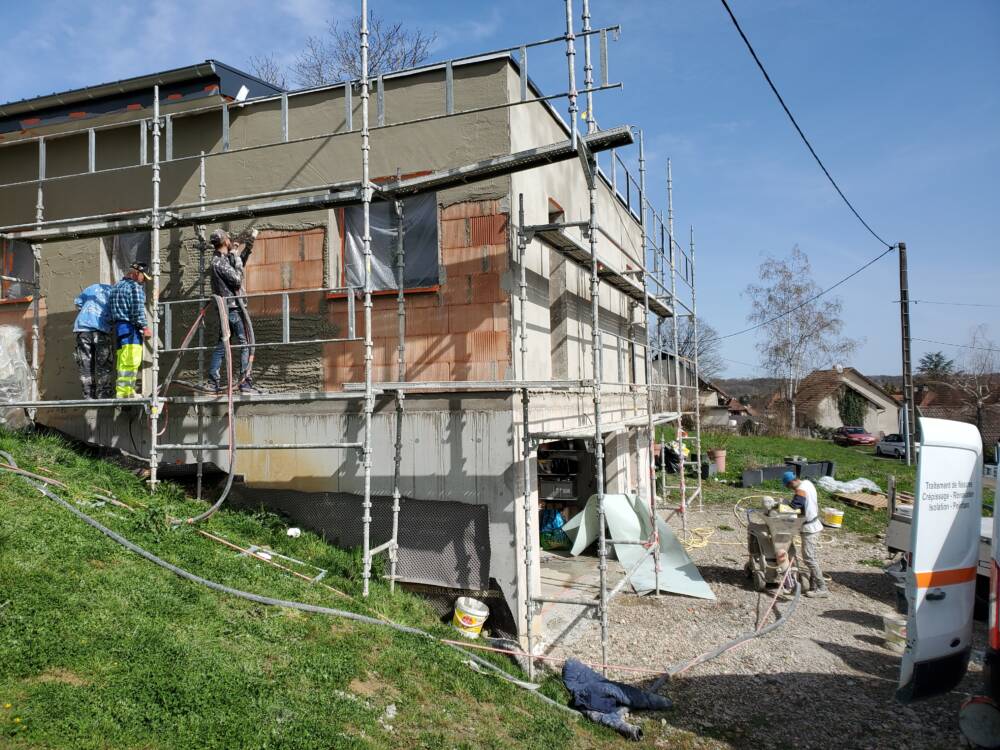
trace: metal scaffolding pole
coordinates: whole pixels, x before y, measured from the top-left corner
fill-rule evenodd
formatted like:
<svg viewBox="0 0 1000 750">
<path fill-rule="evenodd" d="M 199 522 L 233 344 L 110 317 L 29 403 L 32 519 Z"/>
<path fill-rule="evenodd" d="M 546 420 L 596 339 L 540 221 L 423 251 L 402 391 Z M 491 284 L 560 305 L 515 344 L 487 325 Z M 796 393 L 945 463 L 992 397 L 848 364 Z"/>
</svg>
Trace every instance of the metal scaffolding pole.
<svg viewBox="0 0 1000 750">
<path fill-rule="evenodd" d="M 679 456 L 678 470 L 680 503 L 679 510 L 682 522 L 682 534 L 685 542 L 687 538 L 687 504 L 683 433 L 683 390 L 681 386 L 681 373 L 679 351 L 679 321 L 676 307 L 676 270 L 677 260 L 675 255 L 674 222 L 672 195 L 672 164 L 669 158 L 667 164 L 668 236 L 669 250 L 667 257 L 670 269 L 670 291 L 674 312 L 672 319 L 672 326 L 674 373 L 675 380 L 674 387 L 676 411 L 678 415 L 675 442 Z"/>
<path fill-rule="evenodd" d="M 699 346 L 696 298 L 695 255 L 694 227 L 690 226 L 689 250 L 691 265 L 691 320 L 693 340 L 693 359 L 695 390 L 694 411 L 694 418 L 695 432 L 694 437 L 696 466 L 697 470 L 697 492 L 699 511 L 703 511 L 702 482 L 700 400 L 700 390 L 698 386 L 700 378 L 698 354 Z"/>
<path fill-rule="evenodd" d="M 532 595 L 534 568 L 534 529 L 536 525 L 532 521 L 536 511 L 532 502 L 530 465 L 532 450 L 532 442 L 530 432 L 530 398 L 528 388 L 521 390 L 522 416 L 522 465 L 524 532 L 524 591 L 528 662 L 528 675 L 530 680 L 534 680 L 534 634 L 533 630 L 534 602 Z M 519 193 L 518 237 L 519 293 L 520 380 L 527 381 L 527 356 L 528 352 L 526 310 L 527 293 L 526 252 L 527 242 L 523 230 L 525 225 L 524 196 Z"/>
<path fill-rule="evenodd" d="M 373 382 L 372 300 L 370 214 L 372 191 L 369 172 L 369 80 L 368 5 L 367 0 L 361 0 L 360 39 L 361 61 L 361 79 L 360 88 L 362 121 L 361 136 L 361 154 L 362 164 L 361 191 L 363 215 L 364 303 L 364 374 L 365 378 L 363 456 L 364 485 L 363 490 L 363 596 L 368 597 L 372 562 L 370 544 L 372 455 L 371 440 L 372 416 L 374 404 Z"/>
<path fill-rule="evenodd" d="M 587 129 L 588 134 L 596 131 L 597 125 L 593 110 L 593 67 L 591 59 L 591 20 L 589 4 L 589 0 L 582 0 L 582 29 L 584 36 L 584 75 L 587 109 L 586 115 Z"/>
<path fill-rule="evenodd" d="M 406 381 L 405 343 L 406 321 L 405 298 L 405 245 L 404 208 L 402 200 L 395 200 L 394 206 L 397 223 L 396 252 L 397 312 L 398 343 L 397 348 L 397 375 L 399 383 Z M 394 592 L 397 572 L 399 515 L 401 502 L 401 491 L 400 487 L 402 456 L 402 434 L 404 413 L 403 404 L 405 392 L 398 389 L 395 393 L 396 407 L 396 422 L 393 485 L 392 526 L 391 542 L 388 551 L 390 562 L 390 591 Z"/>
<path fill-rule="evenodd" d="M 588 150 L 586 154 L 585 175 L 588 183 L 589 213 L 587 228 L 591 260 L 591 304 L 593 385 L 596 493 L 598 510 L 599 597 L 599 612 L 601 635 L 602 672 L 607 675 L 608 651 L 608 630 L 607 543 L 605 509 L 603 432 L 601 416 L 602 374 L 603 364 L 602 339 L 600 329 L 600 284 L 597 242 L 597 193 L 596 189 L 597 169 L 593 155 Z M 574 145 L 578 145 L 576 72 L 575 68 L 574 25 L 572 0 L 566 0 L 566 35 L 569 82 L 569 116 L 571 124 L 571 137 Z"/>
<path fill-rule="evenodd" d="M 645 332 L 644 360 L 645 366 L 648 450 L 648 485 L 651 538 L 653 549 L 655 588 L 656 597 L 660 595 L 660 552 L 656 516 L 657 497 L 655 486 L 656 477 L 655 466 L 655 430 L 653 416 L 652 362 L 648 281 L 648 271 L 644 271 L 642 275 L 643 293 L 643 328 Z M 640 215 L 641 242 L 643 266 L 647 264 L 647 235 L 645 191 L 646 170 L 643 133 L 640 129 L 639 134 Z M 644 471 L 640 463 L 639 472 Z"/>
<path fill-rule="evenodd" d="M 159 307 L 161 262 L 160 255 L 160 120 L 159 85 L 154 90 L 152 130 L 153 135 L 152 194 L 152 209 L 150 221 L 152 286 L 151 320 L 151 379 L 149 416 L 150 424 L 150 472 L 149 481 L 151 491 L 155 491 L 157 483 L 157 445 L 160 407 L 159 384 Z"/>
<path fill-rule="evenodd" d="M 207 243 L 205 236 L 206 226 L 202 224 L 195 227 L 196 234 L 199 245 L 199 268 L 200 294 L 202 298 L 206 297 L 206 283 L 207 279 L 205 257 Z M 199 200 L 203 211 L 207 193 L 206 164 L 204 151 L 201 152 L 199 163 Z M 204 335 L 204 320 L 199 325 L 197 334 L 198 350 L 197 360 L 199 377 L 203 377 L 205 372 L 204 355 L 205 350 Z M 196 479 L 196 498 L 201 500 L 203 491 L 204 455 L 203 450 L 198 450 L 196 456 L 197 460 Z M 196 406 L 198 438 L 197 442 L 201 444 L 204 440 L 204 407 L 200 404 Z M 167 341 L 167 347 L 169 350 L 171 342 Z"/>
</svg>

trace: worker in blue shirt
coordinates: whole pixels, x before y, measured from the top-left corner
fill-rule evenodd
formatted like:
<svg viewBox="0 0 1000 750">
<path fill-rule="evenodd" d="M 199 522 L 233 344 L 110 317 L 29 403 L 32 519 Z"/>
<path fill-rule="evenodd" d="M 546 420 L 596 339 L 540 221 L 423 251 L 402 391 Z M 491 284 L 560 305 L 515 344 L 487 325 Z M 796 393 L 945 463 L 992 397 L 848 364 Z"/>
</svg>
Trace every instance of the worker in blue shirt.
<svg viewBox="0 0 1000 750">
<path fill-rule="evenodd" d="M 114 367 L 113 361 L 114 345 L 111 336 L 111 322 L 109 300 L 112 285 L 96 283 L 86 287 L 74 301 L 79 311 L 73 328 L 76 338 L 74 354 L 85 399 L 113 397 Z"/>
<path fill-rule="evenodd" d="M 117 375 L 115 394 L 116 398 L 131 398 L 137 395 L 137 383 L 142 360 L 142 338 L 151 336 L 146 319 L 146 297 L 143 284 L 151 278 L 148 274 L 147 263 L 137 262 L 132 264 L 128 272 L 111 290 L 109 297 L 110 314 L 118 349 L 116 357 Z"/>
</svg>

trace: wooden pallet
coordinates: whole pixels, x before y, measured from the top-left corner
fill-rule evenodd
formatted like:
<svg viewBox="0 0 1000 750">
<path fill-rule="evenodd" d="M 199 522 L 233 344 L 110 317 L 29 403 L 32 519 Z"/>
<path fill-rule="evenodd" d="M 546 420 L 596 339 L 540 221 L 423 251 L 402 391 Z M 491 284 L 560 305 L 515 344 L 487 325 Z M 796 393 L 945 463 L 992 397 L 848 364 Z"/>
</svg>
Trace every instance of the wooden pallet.
<svg viewBox="0 0 1000 750">
<path fill-rule="evenodd" d="M 862 492 L 856 493 L 839 492 L 832 494 L 834 498 L 854 507 L 869 510 L 886 510 L 888 506 L 888 501 L 886 496 L 881 494 L 875 494 Z"/>
</svg>

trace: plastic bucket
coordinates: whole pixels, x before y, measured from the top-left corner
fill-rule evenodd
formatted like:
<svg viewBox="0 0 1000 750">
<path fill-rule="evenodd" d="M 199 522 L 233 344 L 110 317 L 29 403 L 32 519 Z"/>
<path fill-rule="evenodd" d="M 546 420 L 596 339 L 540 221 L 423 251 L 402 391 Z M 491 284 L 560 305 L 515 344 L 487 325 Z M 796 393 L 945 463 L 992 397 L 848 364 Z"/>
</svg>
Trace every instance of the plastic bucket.
<svg viewBox="0 0 1000 750">
<path fill-rule="evenodd" d="M 884 640 L 885 646 L 891 650 L 901 652 L 905 650 L 907 633 L 907 617 L 896 614 L 883 615 Z"/>
<path fill-rule="evenodd" d="M 830 507 L 822 508 L 822 525 L 832 528 L 841 528 L 843 523 L 843 518 L 844 514 L 843 510 Z"/>
<path fill-rule="evenodd" d="M 452 625 L 465 637 L 472 639 L 478 638 L 484 624 L 489 615 L 489 607 L 482 602 L 471 597 L 459 597 L 456 602 Z"/>
</svg>

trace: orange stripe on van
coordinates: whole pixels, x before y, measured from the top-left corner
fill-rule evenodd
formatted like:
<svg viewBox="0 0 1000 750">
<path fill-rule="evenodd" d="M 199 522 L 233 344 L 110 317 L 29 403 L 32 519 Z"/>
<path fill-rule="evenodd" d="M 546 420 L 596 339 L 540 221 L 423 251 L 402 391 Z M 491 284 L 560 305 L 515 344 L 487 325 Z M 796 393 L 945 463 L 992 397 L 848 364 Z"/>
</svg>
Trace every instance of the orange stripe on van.
<svg viewBox="0 0 1000 750">
<path fill-rule="evenodd" d="M 977 568 L 974 566 L 965 568 L 937 571 L 933 571 L 916 573 L 916 583 L 918 588 L 928 588 L 941 586 L 952 585 L 974 581 L 977 574 Z"/>
</svg>

